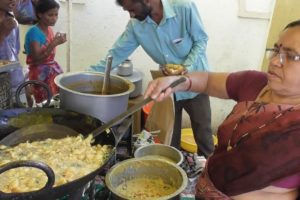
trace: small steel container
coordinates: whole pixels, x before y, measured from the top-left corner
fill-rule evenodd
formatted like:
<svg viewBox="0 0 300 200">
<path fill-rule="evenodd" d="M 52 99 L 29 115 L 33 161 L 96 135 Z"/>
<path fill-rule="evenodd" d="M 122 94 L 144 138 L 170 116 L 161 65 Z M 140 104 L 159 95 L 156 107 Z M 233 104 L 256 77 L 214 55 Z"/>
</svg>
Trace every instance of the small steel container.
<svg viewBox="0 0 300 200">
<path fill-rule="evenodd" d="M 171 146 L 162 144 L 150 144 L 148 145 L 142 146 L 137 149 L 134 153 L 134 157 L 137 158 L 157 155 L 158 156 L 165 157 L 169 160 L 171 160 L 179 166 L 183 161 L 183 156 L 181 152 L 177 149 Z"/>
<path fill-rule="evenodd" d="M 132 75 L 133 71 L 133 65 L 131 61 L 132 60 L 127 59 L 121 63 L 118 67 L 117 70 L 117 74 L 120 76 L 128 76 Z"/>
</svg>

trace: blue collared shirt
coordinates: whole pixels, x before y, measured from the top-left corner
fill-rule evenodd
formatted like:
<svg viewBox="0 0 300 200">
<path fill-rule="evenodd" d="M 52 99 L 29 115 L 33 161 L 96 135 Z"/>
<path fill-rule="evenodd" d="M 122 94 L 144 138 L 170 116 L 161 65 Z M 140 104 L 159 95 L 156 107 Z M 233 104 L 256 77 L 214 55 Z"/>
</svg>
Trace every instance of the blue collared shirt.
<svg viewBox="0 0 300 200">
<path fill-rule="evenodd" d="M 204 28 L 197 8 L 194 2 L 189 0 L 162 0 L 164 15 L 159 25 L 148 16 L 143 22 L 133 18 L 129 20 L 125 30 L 109 51 L 108 54 L 113 56 L 112 68 L 116 67 L 123 61 L 128 58 L 139 45 L 141 45 L 145 52 L 158 64 L 162 65 L 170 63 L 186 65 L 189 71 L 208 71 L 209 67 L 206 55 L 206 49 L 208 37 L 204 30 Z M 176 100 L 189 99 L 194 97 L 198 94 L 190 92 L 180 92 L 176 93 Z M 106 64 L 105 60 L 101 60 L 97 65 L 91 66 L 91 69 L 97 71 L 103 71 Z"/>
</svg>

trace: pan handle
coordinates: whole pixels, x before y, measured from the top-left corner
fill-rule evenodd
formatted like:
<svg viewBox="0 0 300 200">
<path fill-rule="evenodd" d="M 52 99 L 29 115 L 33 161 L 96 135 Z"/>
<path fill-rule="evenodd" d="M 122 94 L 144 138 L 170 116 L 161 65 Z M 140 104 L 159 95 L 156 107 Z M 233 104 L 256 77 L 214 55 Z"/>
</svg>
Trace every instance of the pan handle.
<svg viewBox="0 0 300 200">
<path fill-rule="evenodd" d="M 25 161 L 17 161 L 9 163 L 6 164 L 0 167 L 0 174 L 1 174 L 11 169 L 22 167 L 32 167 L 40 169 L 44 172 L 45 172 L 48 178 L 48 180 L 45 186 L 39 190 L 38 191 L 19 193 L 5 193 L 1 191 L 0 192 L 0 199 L 13 199 L 18 200 L 25 199 L 30 196 L 35 196 L 45 192 L 52 188 L 55 182 L 55 175 L 52 169 L 46 164 L 42 162 L 38 161 L 27 160 Z"/>
<path fill-rule="evenodd" d="M 16 102 L 18 107 L 23 108 L 25 107 L 22 103 L 20 99 L 20 97 L 22 89 L 29 85 L 34 85 L 39 86 L 43 88 L 44 88 L 47 93 L 47 100 L 43 107 L 47 107 L 51 104 L 50 103 L 52 96 L 52 94 L 48 85 L 45 83 L 41 81 L 37 80 L 30 80 L 23 83 L 17 88 L 15 96 Z"/>
<path fill-rule="evenodd" d="M 132 117 L 129 117 L 125 119 L 124 120 L 116 130 L 112 129 L 113 130 L 113 134 L 115 138 L 115 146 L 117 146 L 131 125 L 132 125 L 133 121 Z"/>
</svg>

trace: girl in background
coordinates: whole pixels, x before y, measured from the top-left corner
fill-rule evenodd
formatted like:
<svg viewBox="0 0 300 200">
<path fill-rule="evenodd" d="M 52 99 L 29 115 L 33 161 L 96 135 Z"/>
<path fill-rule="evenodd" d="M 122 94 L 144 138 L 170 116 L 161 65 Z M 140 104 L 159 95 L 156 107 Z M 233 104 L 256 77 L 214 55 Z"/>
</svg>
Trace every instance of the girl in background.
<svg viewBox="0 0 300 200">
<path fill-rule="evenodd" d="M 63 71 L 59 64 L 54 60 L 57 46 L 66 42 L 66 34 L 61 33 L 57 32 L 55 35 L 51 27 L 56 24 L 58 17 L 58 13 L 60 6 L 57 0 L 39 0 L 36 5 L 36 13 L 38 20 L 37 24 L 31 27 L 26 34 L 25 39 L 25 52 L 27 56 L 26 62 L 29 66 L 29 71 L 28 75 L 30 80 L 39 80 L 47 84 L 52 94 L 53 95 L 58 93 L 58 86 L 54 83 L 54 79 L 58 74 L 63 73 Z M 36 102 L 39 103 L 47 99 L 47 94 L 45 90 L 41 87 L 33 87 L 32 89 Z"/>
</svg>

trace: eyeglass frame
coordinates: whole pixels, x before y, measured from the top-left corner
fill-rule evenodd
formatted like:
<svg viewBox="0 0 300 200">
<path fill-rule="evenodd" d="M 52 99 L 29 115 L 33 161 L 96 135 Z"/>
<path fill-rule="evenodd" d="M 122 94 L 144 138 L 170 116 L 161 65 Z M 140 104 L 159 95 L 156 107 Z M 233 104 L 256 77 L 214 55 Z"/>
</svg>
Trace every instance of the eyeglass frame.
<svg viewBox="0 0 300 200">
<path fill-rule="evenodd" d="M 280 52 L 280 48 L 266 48 L 266 53 L 266 57 L 270 60 L 279 55 L 279 60 L 281 65 L 283 65 L 285 62 L 285 60 L 295 61 L 294 62 L 300 61 L 300 55 L 292 55 L 287 52 Z M 268 52 L 271 54 L 267 54 Z"/>
</svg>

